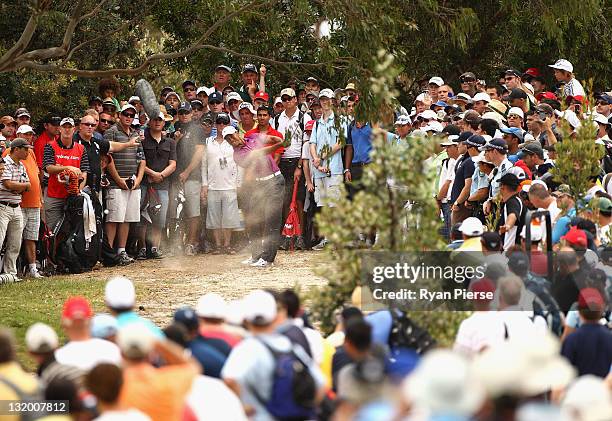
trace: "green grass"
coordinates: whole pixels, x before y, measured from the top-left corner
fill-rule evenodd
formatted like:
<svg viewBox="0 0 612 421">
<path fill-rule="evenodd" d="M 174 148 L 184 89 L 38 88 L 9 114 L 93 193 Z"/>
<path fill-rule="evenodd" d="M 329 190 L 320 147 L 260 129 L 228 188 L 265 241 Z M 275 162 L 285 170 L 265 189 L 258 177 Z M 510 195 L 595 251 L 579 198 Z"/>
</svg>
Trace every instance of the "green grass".
<svg viewBox="0 0 612 421">
<path fill-rule="evenodd" d="M 18 360 L 29 369 L 34 369 L 34 362 L 28 357 L 25 347 L 24 339 L 27 328 L 35 322 L 43 322 L 54 328 L 60 337 L 60 344 L 64 340 L 63 333 L 60 327 L 60 318 L 64 301 L 71 296 L 80 295 L 89 299 L 95 312 L 105 312 L 104 299 L 104 293 L 105 279 L 76 279 L 72 277 L 54 277 L 41 280 L 26 280 L 19 283 L 2 285 L 0 289 L 0 326 L 12 329 L 17 339 Z"/>
</svg>

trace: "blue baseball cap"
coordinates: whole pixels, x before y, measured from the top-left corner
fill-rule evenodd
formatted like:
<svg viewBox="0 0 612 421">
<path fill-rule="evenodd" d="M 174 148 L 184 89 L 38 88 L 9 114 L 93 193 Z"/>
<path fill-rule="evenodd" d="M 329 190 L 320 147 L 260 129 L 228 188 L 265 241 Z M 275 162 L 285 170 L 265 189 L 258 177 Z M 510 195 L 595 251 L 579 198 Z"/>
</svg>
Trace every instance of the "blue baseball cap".
<svg viewBox="0 0 612 421">
<path fill-rule="evenodd" d="M 180 308 L 175 312 L 173 317 L 174 321 L 183 325 L 190 331 L 198 328 L 199 322 L 195 310 L 190 307 L 186 306 Z"/>
<path fill-rule="evenodd" d="M 512 135 L 519 139 L 519 143 L 523 143 L 524 139 L 522 130 L 520 128 L 514 127 L 505 127 L 507 128 L 502 128 L 499 130 L 503 133 Z"/>
<path fill-rule="evenodd" d="M 433 108 L 438 106 L 443 107 L 447 107 L 448 105 L 447 103 L 441 100 L 440 100 L 433 104 L 432 104 L 430 108 L 433 109 Z"/>
</svg>

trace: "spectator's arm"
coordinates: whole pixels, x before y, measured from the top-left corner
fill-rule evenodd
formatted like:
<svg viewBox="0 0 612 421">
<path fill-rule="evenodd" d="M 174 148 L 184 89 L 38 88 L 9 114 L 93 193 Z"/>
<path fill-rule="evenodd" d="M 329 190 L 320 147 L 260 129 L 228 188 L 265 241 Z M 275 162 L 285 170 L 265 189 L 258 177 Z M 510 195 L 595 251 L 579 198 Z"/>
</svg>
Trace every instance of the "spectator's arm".
<svg viewBox="0 0 612 421">
<path fill-rule="evenodd" d="M 202 368 L 198 361 L 186 353 L 184 349 L 168 340 L 163 339 L 155 341 L 154 349 L 163 359 L 167 365 L 187 365 L 191 367 L 196 374 L 200 374 L 202 372 Z"/>
<path fill-rule="evenodd" d="M 183 172 L 183 174 L 186 174 L 186 178 L 190 175 L 192 171 L 198 167 L 201 163 L 202 158 L 204 153 L 204 148 L 206 147 L 202 144 L 200 144 L 195 146 L 195 151 L 193 156 L 189 165 Z"/>
<path fill-rule="evenodd" d="M 461 204 L 465 202 L 468 198 L 471 187 L 472 181 L 471 177 L 465 179 L 465 184 L 455 202 L 457 204 Z"/>
</svg>

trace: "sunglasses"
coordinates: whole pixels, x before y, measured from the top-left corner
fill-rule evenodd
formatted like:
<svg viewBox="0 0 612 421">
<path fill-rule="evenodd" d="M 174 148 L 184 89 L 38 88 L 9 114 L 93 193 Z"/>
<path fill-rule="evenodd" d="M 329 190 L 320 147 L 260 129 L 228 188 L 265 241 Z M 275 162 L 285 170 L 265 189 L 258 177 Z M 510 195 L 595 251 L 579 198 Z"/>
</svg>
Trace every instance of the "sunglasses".
<svg viewBox="0 0 612 421">
<path fill-rule="evenodd" d="M 192 110 L 195 111 L 203 111 L 204 109 L 205 108 L 201 107 L 197 106 L 199 107 L 192 107 Z"/>
<path fill-rule="evenodd" d="M 460 81 L 464 83 L 468 83 L 475 82 L 476 80 L 476 79 L 464 77 L 465 78 L 460 78 Z"/>
<path fill-rule="evenodd" d="M 511 115 L 509 115 L 508 114 L 507 119 L 520 119 L 521 117 L 517 115 L 513 115 L 515 114 Z"/>
<path fill-rule="evenodd" d="M 95 123 L 79 123 L 82 125 L 89 127 L 95 127 L 98 125 Z"/>
<path fill-rule="evenodd" d="M 282 97 L 281 100 L 283 102 L 288 102 L 292 100 L 292 97 L 284 96 L 286 97 Z"/>
<path fill-rule="evenodd" d="M 197 91 L 195 90 L 197 89 L 193 88 L 188 87 L 188 88 L 183 89 L 183 92 L 188 92 Z"/>
<path fill-rule="evenodd" d="M 180 115 L 189 115 L 190 113 L 190 111 L 182 110 L 177 113 Z"/>
<path fill-rule="evenodd" d="M 419 118 L 418 116 L 417 121 L 422 122 L 430 122 L 431 120 L 432 119 L 427 119 L 420 117 Z"/>
<path fill-rule="evenodd" d="M 100 121 L 100 123 L 111 124 L 113 124 L 113 121 L 111 120 L 101 118 Z"/>
<path fill-rule="evenodd" d="M 511 81 L 517 78 L 516 77 L 516 76 L 507 76 L 503 79 L 506 81 Z"/>
<path fill-rule="evenodd" d="M 597 101 L 596 104 L 597 105 L 605 106 L 606 105 L 611 105 L 608 102 L 604 101 Z"/>
<path fill-rule="evenodd" d="M 122 117 L 123 116 L 127 118 L 131 118 L 131 119 L 135 118 L 135 114 L 129 113 L 122 113 Z"/>
<path fill-rule="evenodd" d="M 209 104 L 212 105 L 222 104 L 222 102 L 220 101 L 209 101 Z"/>
</svg>

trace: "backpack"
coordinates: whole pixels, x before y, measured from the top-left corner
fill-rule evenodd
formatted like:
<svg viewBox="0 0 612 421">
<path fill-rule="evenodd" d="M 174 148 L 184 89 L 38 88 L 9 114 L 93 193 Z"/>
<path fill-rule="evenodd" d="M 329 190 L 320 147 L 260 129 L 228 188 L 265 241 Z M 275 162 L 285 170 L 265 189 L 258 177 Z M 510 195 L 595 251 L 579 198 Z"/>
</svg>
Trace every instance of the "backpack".
<svg viewBox="0 0 612 421">
<path fill-rule="evenodd" d="M 296 344 L 301 346 L 308 355 L 308 356 L 312 358 L 312 353 L 310 345 L 304 332 L 299 326 L 291 325 L 278 332 L 287 337 L 294 345 Z"/>
<path fill-rule="evenodd" d="M 85 237 L 83 215 L 83 210 L 84 196 L 80 195 L 70 195 L 67 199 L 63 217 L 54 230 L 54 251 L 53 260 L 60 266 L 72 273 L 80 273 L 91 270 L 99 260 L 102 247 L 103 237 L 102 216 L 101 207 L 95 197 L 92 201 L 95 212 L 96 233 L 88 242 Z M 100 206 L 100 210 L 95 210 Z"/>
<path fill-rule="evenodd" d="M 32 394 L 28 394 L 24 392 L 15 384 L 13 382 L 2 376 L 0 376 L 0 383 L 4 384 L 16 394 L 18 399 L 14 402 L 18 402 L 27 406 L 28 403 L 40 402 L 41 396 L 40 397 L 41 391 L 39 390 Z M 47 416 L 47 413 L 44 411 L 25 411 L 20 413 L 20 415 L 16 418 L 21 421 L 30 421 L 39 419 Z"/>
<path fill-rule="evenodd" d="M 309 370 L 308 365 L 297 356 L 293 348 L 288 352 L 280 352 L 274 349 L 262 340 L 256 337 L 259 342 L 267 348 L 274 358 L 275 366 L 270 397 L 267 401 L 263 400 L 255 389 L 252 390 L 257 399 L 273 417 L 279 420 L 306 420 L 314 418 L 316 409 L 315 400 L 317 389 L 315 381 Z"/>
<path fill-rule="evenodd" d="M 525 287 L 535 295 L 533 302 L 533 311 L 534 317 L 539 316 L 545 319 L 549 329 L 554 334 L 560 338 L 564 328 L 560 310 L 556 301 L 547 288 L 545 279 L 534 275 L 529 272 L 525 280 Z"/>
<path fill-rule="evenodd" d="M 388 341 L 389 349 L 393 350 L 401 348 L 406 348 L 414 350 L 419 355 L 423 354 L 437 345 L 436 341 L 431 336 L 427 330 L 422 328 L 410 319 L 405 312 L 395 309 L 389 309 L 392 319 L 392 323 Z"/>
</svg>

